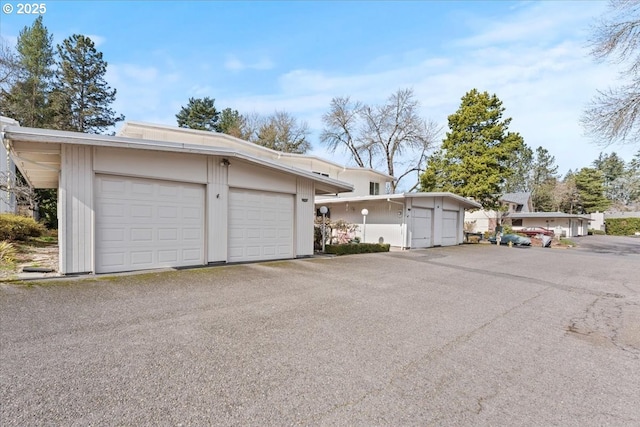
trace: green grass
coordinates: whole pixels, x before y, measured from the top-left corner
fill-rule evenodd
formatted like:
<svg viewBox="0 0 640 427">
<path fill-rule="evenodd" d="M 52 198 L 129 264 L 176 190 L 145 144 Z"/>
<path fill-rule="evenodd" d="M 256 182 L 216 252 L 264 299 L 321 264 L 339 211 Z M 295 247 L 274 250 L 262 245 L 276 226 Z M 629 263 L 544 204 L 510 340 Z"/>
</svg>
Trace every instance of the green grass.
<svg viewBox="0 0 640 427">
<path fill-rule="evenodd" d="M 575 242 L 572 241 L 572 240 L 565 238 L 560 238 L 560 243 L 567 246 L 576 246 Z"/>
</svg>

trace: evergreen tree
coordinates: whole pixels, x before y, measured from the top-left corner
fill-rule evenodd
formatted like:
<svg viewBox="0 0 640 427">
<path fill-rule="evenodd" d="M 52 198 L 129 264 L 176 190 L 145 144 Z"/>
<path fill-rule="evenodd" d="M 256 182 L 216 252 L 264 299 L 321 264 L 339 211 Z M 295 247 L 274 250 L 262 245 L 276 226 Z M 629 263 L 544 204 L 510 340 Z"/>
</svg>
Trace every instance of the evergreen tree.
<svg viewBox="0 0 640 427">
<path fill-rule="evenodd" d="M 217 131 L 223 133 L 239 138 L 243 137 L 242 127 L 243 129 L 244 118 L 238 111 L 230 108 L 224 108 L 219 116 L 219 120 L 217 124 Z"/>
<path fill-rule="evenodd" d="M 579 172 L 575 174 L 575 183 L 579 194 L 578 213 L 589 213 L 599 211 L 604 211 L 609 207 L 611 203 L 604 195 L 604 178 L 602 172 L 594 168 L 582 168 Z"/>
<path fill-rule="evenodd" d="M 115 100 L 116 90 L 111 88 L 104 79 L 108 63 L 104 61 L 102 53 L 97 51 L 93 42 L 89 37 L 76 34 L 64 40 L 62 44 L 57 46 L 59 58 L 58 67 L 52 100 L 55 111 L 55 119 L 54 126 L 60 129 L 89 133 L 101 133 L 124 119 L 123 115 L 118 116 L 110 107 Z"/>
<path fill-rule="evenodd" d="M 539 212 L 552 211 L 554 207 L 553 191 L 556 185 L 558 167 L 555 163 L 555 159 L 544 147 L 538 147 L 535 153 L 535 157 L 532 163 L 531 180 L 530 184 L 532 196 L 532 202 L 534 210 Z"/>
<path fill-rule="evenodd" d="M 504 108 L 496 95 L 490 95 L 486 92 L 481 93 L 474 89 L 464 95 L 458 111 L 448 117 L 449 128 L 440 150 L 429 160 L 426 171 L 421 177 L 421 186 L 424 191 L 450 191 L 465 197 L 472 197 L 486 208 L 491 209 L 498 207 L 504 184 L 513 175 L 513 170 L 509 167 L 513 151 L 523 150 L 524 142 L 520 134 L 507 131 L 511 118 L 502 119 Z"/>
<path fill-rule="evenodd" d="M 8 62 L 2 65 L 17 67 L 17 71 L 14 84 L 7 91 L 3 90 L 0 102 L 1 114 L 18 120 L 22 126 L 35 127 L 44 127 L 49 124 L 51 116 L 48 103 L 48 99 L 51 88 L 54 60 L 52 44 L 52 37 L 43 23 L 43 16 L 38 16 L 31 27 L 25 27 L 20 31 L 17 41 L 17 56 L 14 63 Z M 11 69 L 6 69 L 3 74 L 11 75 Z M 12 59 L 8 55 L 7 60 Z"/>
<path fill-rule="evenodd" d="M 176 115 L 178 127 L 215 132 L 219 131 L 220 112 L 214 107 L 215 99 L 206 97 L 204 98 L 189 98 L 187 106 L 181 108 L 180 112 Z"/>
<path fill-rule="evenodd" d="M 510 176 L 506 178 L 503 190 L 505 193 L 520 192 L 531 192 L 531 177 L 530 177 L 533 164 L 533 151 L 526 144 L 522 144 L 518 149 L 511 153 L 511 157 L 508 162 L 508 166 L 511 171 Z"/>
<path fill-rule="evenodd" d="M 624 161 L 614 152 L 610 154 L 606 154 L 600 153 L 598 158 L 593 162 L 593 166 L 601 172 L 603 177 L 604 194 L 606 198 L 615 203 L 625 204 L 624 188 L 623 188 L 626 183 L 626 166 Z"/>
</svg>

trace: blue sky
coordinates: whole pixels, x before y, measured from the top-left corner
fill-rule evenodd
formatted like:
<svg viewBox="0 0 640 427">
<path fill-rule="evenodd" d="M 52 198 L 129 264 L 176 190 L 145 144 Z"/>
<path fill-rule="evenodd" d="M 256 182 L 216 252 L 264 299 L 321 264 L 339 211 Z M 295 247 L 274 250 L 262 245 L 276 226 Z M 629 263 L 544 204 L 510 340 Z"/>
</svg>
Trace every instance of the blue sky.
<svg viewBox="0 0 640 427">
<path fill-rule="evenodd" d="M 339 1 L 250 1 L 47 1 L 44 22 L 57 43 L 75 33 L 91 36 L 108 63 L 107 82 L 119 91 L 113 108 L 129 120 L 176 125 L 175 115 L 190 97 L 213 97 L 219 109 L 230 107 L 242 112 L 268 114 L 281 109 L 310 124 L 313 153 L 345 164 L 348 160 L 344 153 L 328 154 L 316 138 L 322 128 L 321 117 L 335 96 L 348 96 L 366 103 L 381 103 L 399 88 L 413 88 L 421 104 L 422 115 L 446 127 L 447 116 L 456 111 L 464 94 L 474 88 L 496 94 L 503 102 L 506 117 L 512 117 L 510 130 L 521 133 L 529 147 L 543 146 L 554 155 L 561 172 L 590 165 L 600 152 L 615 152 L 628 161 L 638 149 L 628 146 L 598 147 L 585 137 L 578 121 L 585 105 L 598 89 L 617 83 L 616 65 L 595 63 L 588 54 L 587 42 L 591 25 L 607 10 L 606 1 L 493 1 L 413 1 L 407 2 Z M 0 13 L 0 35 L 13 46 L 20 30 L 34 21 L 35 15 L 17 15 L 18 1 L 1 1 L 14 7 L 12 14 Z"/>
</svg>

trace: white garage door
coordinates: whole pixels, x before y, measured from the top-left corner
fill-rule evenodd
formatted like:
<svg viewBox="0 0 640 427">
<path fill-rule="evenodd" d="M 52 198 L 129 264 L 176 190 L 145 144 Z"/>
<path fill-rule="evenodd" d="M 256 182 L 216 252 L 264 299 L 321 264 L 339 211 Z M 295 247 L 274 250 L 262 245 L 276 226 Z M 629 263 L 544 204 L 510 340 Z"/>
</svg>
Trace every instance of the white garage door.
<svg viewBox="0 0 640 427">
<path fill-rule="evenodd" d="M 431 209 L 413 207 L 411 211 L 412 223 L 411 248 L 423 248 L 432 246 L 431 238 L 432 218 Z"/>
<path fill-rule="evenodd" d="M 458 242 L 458 211 L 451 211 L 443 210 L 442 231 L 442 246 L 456 245 Z"/>
<path fill-rule="evenodd" d="M 204 264 L 204 185 L 105 175 L 96 175 L 96 204 L 95 202 L 96 244 L 95 256 L 96 272 L 101 273 L 137 270 L 153 268 L 186 266 Z"/>
<path fill-rule="evenodd" d="M 289 258 L 293 258 L 293 236 L 294 200 L 293 195 L 236 189 L 231 189 L 229 193 L 229 233 L 228 256 L 229 262 L 252 261 Z"/>
</svg>

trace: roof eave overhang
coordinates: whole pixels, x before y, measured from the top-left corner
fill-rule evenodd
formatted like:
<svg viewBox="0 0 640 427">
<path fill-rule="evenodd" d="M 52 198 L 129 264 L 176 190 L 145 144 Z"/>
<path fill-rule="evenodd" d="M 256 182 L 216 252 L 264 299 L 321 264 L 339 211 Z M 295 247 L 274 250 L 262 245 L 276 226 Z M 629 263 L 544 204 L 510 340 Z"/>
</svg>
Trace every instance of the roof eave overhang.
<svg viewBox="0 0 640 427">
<path fill-rule="evenodd" d="M 403 193 L 383 195 L 367 196 L 342 197 L 328 198 L 324 198 L 316 201 L 316 203 L 326 204 L 333 204 L 349 202 L 353 203 L 357 202 L 397 200 L 403 200 L 409 198 L 418 198 L 441 197 L 451 198 L 462 204 L 467 209 L 479 209 L 483 207 L 480 203 L 470 200 L 456 194 L 447 192 L 419 192 L 415 193 Z"/>
<path fill-rule="evenodd" d="M 44 144 L 55 144 L 78 145 L 158 151 L 210 155 L 241 159 L 248 162 L 258 164 L 262 166 L 308 179 L 314 182 L 319 194 L 332 194 L 353 191 L 353 185 L 307 171 L 260 158 L 226 148 L 199 145 L 157 141 L 123 137 L 87 134 L 72 132 L 20 127 L 21 126 L 5 126 L 3 130 L 3 139 L 14 142 L 28 142 Z"/>
</svg>

